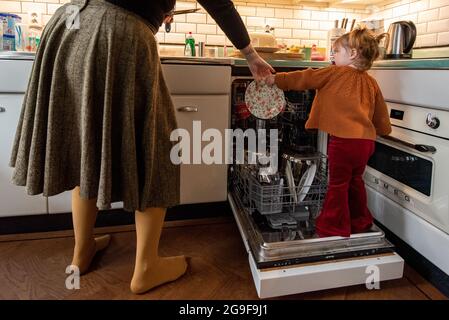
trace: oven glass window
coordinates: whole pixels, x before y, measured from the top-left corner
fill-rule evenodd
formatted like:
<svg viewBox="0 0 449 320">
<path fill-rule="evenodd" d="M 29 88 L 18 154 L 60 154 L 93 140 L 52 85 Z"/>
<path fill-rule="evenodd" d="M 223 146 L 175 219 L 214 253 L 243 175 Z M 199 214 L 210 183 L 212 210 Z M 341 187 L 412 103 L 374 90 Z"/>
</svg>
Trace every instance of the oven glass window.
<svg viewBox="0 0 449 320">
<path fill-rule="evenodd" d="M 376 148 L 375 152 L 368 162 L 369 166 L 398 181 L 430 197 L 432 176 L 432 162 L 409 153 L 397 149 L 378 142 L 376 142 Z"/>
</svg>

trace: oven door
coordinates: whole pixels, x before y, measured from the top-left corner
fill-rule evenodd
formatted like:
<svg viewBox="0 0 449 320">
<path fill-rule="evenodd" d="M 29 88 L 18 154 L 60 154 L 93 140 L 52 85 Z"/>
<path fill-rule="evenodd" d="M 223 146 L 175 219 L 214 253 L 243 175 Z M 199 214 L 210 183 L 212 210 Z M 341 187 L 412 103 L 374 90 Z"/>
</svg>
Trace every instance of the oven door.
<svg viewBox="0 0 449 320">
<path fill-rule="evenodd" d="M 394 141 L 379 137 L 376 142 L 376 149 L 368 164 L 365 174 L 365 183 L 386 196 L 432 224 L 443 231 L 449 233 L 449 154 L 449 141 L 415 131 L 393 126 L 393 130 L 390 136 L 396 140 Z M 427 152 L 419 151 L 411 146 L 419 144 L 434 147 L 437 152 Z"/>
</svg>

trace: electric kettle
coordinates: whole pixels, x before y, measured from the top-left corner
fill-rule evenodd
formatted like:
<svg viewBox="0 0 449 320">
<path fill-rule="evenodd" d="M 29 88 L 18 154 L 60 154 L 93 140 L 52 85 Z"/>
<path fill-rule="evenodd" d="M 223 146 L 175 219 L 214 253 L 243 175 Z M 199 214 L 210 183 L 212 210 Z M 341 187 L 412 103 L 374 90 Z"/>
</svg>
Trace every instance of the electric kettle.
<svg viewBox="0 0 449 320">
<path fill-rule="evenodd" d="M 386 48 L 386 59 L 394 59 L 411 58 L 412 56 L 411 50 L 412 50 L 414 43 L 416 39 L 416 27 L 412 21 L 399 21 L 391 24 L 388 30 L 388 34 Z"/>
</svg>

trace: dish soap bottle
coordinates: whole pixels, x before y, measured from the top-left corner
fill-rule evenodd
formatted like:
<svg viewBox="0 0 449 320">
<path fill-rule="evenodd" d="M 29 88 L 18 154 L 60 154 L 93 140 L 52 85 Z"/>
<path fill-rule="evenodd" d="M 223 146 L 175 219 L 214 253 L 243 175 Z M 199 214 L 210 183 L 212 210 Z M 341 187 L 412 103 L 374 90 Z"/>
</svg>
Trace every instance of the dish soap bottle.
<svg viewBox="0 0 449 320">
<path fill-rule="evenodd" d="M 192 35 L 192 32 L 189 32 L 189 34 L 186 38 L 185 45 L 185 56 L 196 56 L 195 51 L 195 40 Z"/>
</svg>

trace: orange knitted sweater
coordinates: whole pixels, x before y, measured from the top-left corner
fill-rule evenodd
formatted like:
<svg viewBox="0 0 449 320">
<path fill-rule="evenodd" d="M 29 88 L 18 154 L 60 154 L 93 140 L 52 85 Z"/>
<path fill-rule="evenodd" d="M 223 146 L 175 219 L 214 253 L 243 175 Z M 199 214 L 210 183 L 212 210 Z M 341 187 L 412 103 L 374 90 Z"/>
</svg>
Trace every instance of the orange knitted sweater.
<svg viewBox="0 0 449 320">
<path fill-rule="evenodd" d="M 376 135 L 387 135 L 392 131 L 387 107 L 377 83 L 367 72 L 358 70 L 349 66 L 331 66 L 315 70 L 311 69 L 286 73 L 278 73 L 275 77 L 275 82 L 278 87 L 284 90 L 295 90 L 318 89 L 306 126 L 307 129 L 319 129 L 337 137 L 346 138 L 355 138 L 376 140 Z"/>
</svg>

